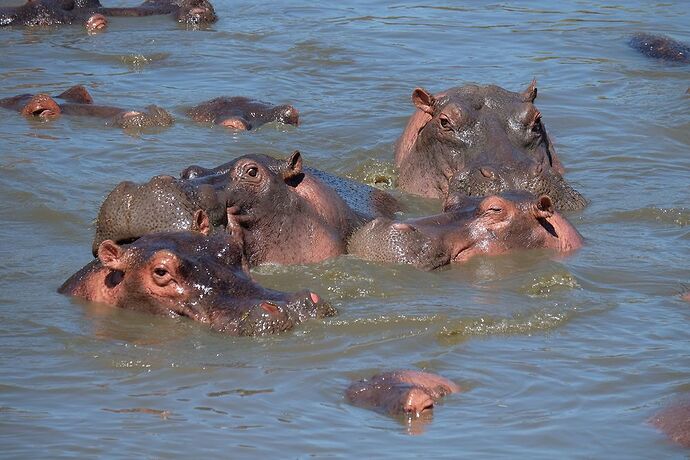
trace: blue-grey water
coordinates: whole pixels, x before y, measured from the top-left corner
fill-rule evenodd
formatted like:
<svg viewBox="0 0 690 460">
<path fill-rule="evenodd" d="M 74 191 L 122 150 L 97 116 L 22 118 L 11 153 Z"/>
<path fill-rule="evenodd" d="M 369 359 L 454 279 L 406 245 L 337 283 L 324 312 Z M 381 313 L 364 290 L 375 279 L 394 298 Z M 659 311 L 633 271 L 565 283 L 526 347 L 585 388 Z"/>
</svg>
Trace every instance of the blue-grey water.
<svg viewBox="0 0 690 460">
<path fill-rule="evenodd" d="M 268 458 L 342 457 L 457 458 L 685 458 L 689 452 L 674 445 L 646 421 L 659 409 L 690 393 L 690 305 L 678 296 L 690 283 L 690 67 L 649 59 L 626 46 L 634 31 L 662 32 L 689 43 L 687 2 L 413 2 L 245 2 L 214 0 L 220 21 L 202 30 L 188 30 L 166 17 L 112 19 L 107 32 L 89 35 L 80 27 L 0 30 L 0 98 L 24 92 L 58 93 L 75 84 L 86 84 L 97 103 L 136 108 L 155 103 L 172 111 L 177 121 L 171 129 L 126 133 L 99 120 L 65 117 L 44 124 L 0 109 L 0 456 L 7 458 Z M 212 166 L 249 152 L 285 155 L 298 148 L 308 165 L 372 183 L 393 181 L 392 147 L 413 109 L 409 95 L 417 85 L 435 92 L 464 83 L 495 83 L 515 91 L 526 87 L 534 76 L 539 80 L 538 106 L 572 183 L 592 202 L 584 211 L 568 215 L 586 239 L 586 246 L 574 256 L 556 259 L 542 252 L 476 259 L 465 265 L 427 274 L 411 268 L 371 264 L 344 257 L 317 265 L 260 268 L 255 275 L 266 286 L 285 290 L 314 289 L 340 309 L 339 317 L 308 323 L 275 338 L 233 338 L 214 333 L 202 325 L 99 307 L 57 295 L 56 287 L 89 260 L 94 218 L 105 195 L 121 180 L 143 181 L 155 174 L 176 174 L 189 163 Z M 453 379 L 466 391 L 446 398 L 430 417 L 410 422 L 348 405 L 342 394 L 349 381 L 394 368 L 424 369 Z M 277 103 L 293 103 L 303 115 L 300 128 L 269 125 L 241 135 L 184 119 L 184 107 L 221 95 L 243 95 Z M 437 212 L 438 202 L 407 199 L 417 214 Z M 134 1 L 102 1 L 109 5 L 135 5 Z"/>
</svg>

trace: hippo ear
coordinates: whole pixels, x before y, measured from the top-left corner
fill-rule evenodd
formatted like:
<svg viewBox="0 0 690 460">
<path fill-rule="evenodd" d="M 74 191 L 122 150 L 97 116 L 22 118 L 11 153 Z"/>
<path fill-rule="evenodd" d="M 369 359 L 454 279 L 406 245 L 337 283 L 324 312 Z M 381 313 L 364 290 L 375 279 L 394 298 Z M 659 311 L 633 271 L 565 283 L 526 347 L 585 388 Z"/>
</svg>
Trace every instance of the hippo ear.
<svg viewBox="0 0 690 460">
<path fill-rule="evenodd" d="M 68 89 L 59 95 L 58 98 L 78 103 L 91 104 L 93 101 L 92 97 L 86 88 L 82 85 L 77 85 Z"/>
<path fill-rule="evenodd" d="M 286 167 L 283 173 L 283 178 L 287 181 L 301 174 L 302 172 L 302 162 L 301 153 L 297 150 L 295 150 L 286 161 Z"/>
<path fill-rule="evenodd" d="M 532 212 L 535 217 L 540 218 L 548 218 L 554 215 L 554 208 L 552 199 L 547 195 L 541 195 L 532 206 Z"/>
<path fill-rule="evenodd" d="M 205 235 L 209 235 L 211 228 L 208 215 L 204 210 L 198 209 L 194 214 L 192 228 L 193 231 L 197 231 Z"/>
<path fill-rule="evenodd" d="M 531 81 L 531 82 L 527 89 L 522 93 L 523 98 L 523 102 L 526 102 L 533 103 L 537 96 L 537 83 L 536 78 Z"/>
<path fill-rule="evenodd" d="M 111 240 L 104 240 L 99 246 L 97 253 L 99 259 L 103 266 L 115 270 L 124 271 L 125 266 L 124 259 L 124 249 Z"/>
<path fill-rule="evenodd" d="M 415 106 L 419 109 L 428 114 L 433 115 L 436 100 L 432 94 L 422 88 L 416 88 L 412 94 L 412 101 Z"/>
</svg>

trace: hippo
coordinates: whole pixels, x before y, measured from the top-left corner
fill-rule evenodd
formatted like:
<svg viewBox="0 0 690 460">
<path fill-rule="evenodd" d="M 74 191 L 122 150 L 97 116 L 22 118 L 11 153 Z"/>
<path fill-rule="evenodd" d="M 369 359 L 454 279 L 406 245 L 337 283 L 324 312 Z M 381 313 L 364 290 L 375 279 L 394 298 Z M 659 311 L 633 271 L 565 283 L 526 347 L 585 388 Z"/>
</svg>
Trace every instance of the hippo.
<svg viewBox="0 0 690 460">
<path fill-rule="evenodd" d="M 102 240 L 110 239 L 120 242 L 132 241 L 143 234 L 167 230 L 193 230 L 201 228 L 208 222 L 209 232 L 224 228 L 226 208 L 232 209 L 245 232 L 246 248 L 250 265 L 254 266 L 266 263 L 295 264 L 318 262 L 345 253 L 347 239 L 354 230 L 375 217 L 351 207 L 336 190 L 304 170 L 300 152 L 296 151 L 286 159 L 278 159 L 265 155 L 245 155 L 211 170 L 192 165 L 184 170 L 179 179 L 168 176 L 158 176 L 145 184 L 121 183 L 108 196 L 101 207 L 96 222 L 96 234 L 92 249 L 95 254 Z M 361 192 L 359 198 L 369 193 L 369 207 L 379 215 L 392 215 L 393 206 L 397 204 L 392 197 L 370 187 L 370 192 Z M 204 211 L 206 221 L 198 211 Z"/>
<path fill-rule="evenodd" d="M 109 8 L 103 7 L 99 0 L 28 0 L 24 5 L 17 7 L 8 7 L 0 8 L 0 26 L 48 26 L 81 23 L 90 31 L 96 31 L 106 28 L 108 23 L 106 16 L 132 16 L 173 15 L 178 22 L 189 24 L 214 23 L 217 19 L 213 6 L 206 0 L 147 0 L 137 7 Z"/>
<path fill-rule="evenodd" d="M 452 381 L 435 374 L 411 370 L 398 370 L 375 375 L 369 379 L 360 380 L 350 385 L 345 392 L 346 398 L 351 403 L 361 407 L 370 408 L 389 415 L 406 415 L 410 417 L 419 417 L 423 412 L 431 410 L 436 402 L 448 394 L 460 392 L 460 387 Z"/>
<path fill-rule="evenodd" d="M 478 186 L 489 188 L 482 180 L 466 181 L 477 175 L 484 177 L 482 172 L 489 174 L 490 193 L 495 194 L 514 189 L 528 191 L 534 194 L 545 193 L 553 198 L 558 209 L 582 209 L 587 201 L 562 178 L 564 170 L 545 128 L 540 111 L 533 105 L 537 95 L 536 80 L 522 93 L 511 92 L 494 85 L 483 86 L 469 85 L 452 88 L 435 95 L 417 87 L 412 94 L 412 101 L 417 108 L 395 146 L 395 163 L 399 172 L 398 187 L 407 192 L 431 198 L 445 198 L 450 192 L 462 192 L 470 196 L 481 194 Z"/>
<path fill-rule="evenodd" d="M 679 63 L 690 63 L 690 46 L 663 35 L 644 33 L 636 33 L 629 39 L 629 45 L 636 50 L 649 57 Z"/>
<path fill-rule="evenodd" d="M 173 117 L 163 109 L 154 105 L 147 106 L 145 111 L 130 110 L 117 107 L 98 105 L 94 105 L 92 97 L 84 86 L 76 85 L 56 96 L 52 97 L 44 93 L 34 94 L 23 94 L 3 99 L 0 99 L 0 106 L 11 110 L 15 110 L 27 117 L 34 117 L 44 120 L 53 120 L 61 115 L 88 116 L 106 119 L 106 124 L 118 126 L 126 129 L 132 128 L 164 127 L 173 124 Z"/>
<path fill-rule="evenodd" d="M 207 235 L 200 232 L 165 232 L 145 235 L 130 244 L 119 245 L 111 240 L 102 241 L 98 249 L 98 257 L 67 280 L 57 291 L 63 294 L 120 308 L 174 317 L 183 316 L 208 325 L 215 331 L 238 336 L 255 336 L 273 334 L 289 330 L 309 318 L 321 318 L 335 315 L 336 311 L 313 292 L 305 291 L 290 294 L 264 288 L 253 281 L 244 262 L 244 249 L 240 234 L 232 231 Z"/>
<path fill-rule="evenodd" d="M 521 249 L 546 248 L 561 252 L 568 252 L 578 249 L 583 243 L 581 235 L 564 217 L 554 210 L 553 202 L 547 194 L 535 199 L 530 194 L 514 192 L 486 197 L 466 197 L 456 193 L 448 197 L 444 206 L 444 212 L 433 216 L 401 221 L 379 218 L 362 227 L 352 235 L 348 243 L 348 252 L 362 259 L 378 262 L 408 264 L 424 270 L 430 270 L 452 263 L 464 262 L 477 255 L 498 255 Z"/>
<path fill-rule="evenodd" d="M 669 406 L 662 410 L 650 419 L 650 423 L 664 433 L 672 441 L 686 448 L 690 448 L 690 401 L 683 401 Z"/>
<path fill-rule="evenodd" d="M 274 105 L 254 100 L 244 97 L 219 97 L 200 104 L 188 110 L 187 115 L 195 121 L 220 125 L 233 130 L 244 131 L 255 129 L 269 122 L 278 122 L 298 126 L 299 122 L 299 112 L 291 105 Z"/>
</svg>

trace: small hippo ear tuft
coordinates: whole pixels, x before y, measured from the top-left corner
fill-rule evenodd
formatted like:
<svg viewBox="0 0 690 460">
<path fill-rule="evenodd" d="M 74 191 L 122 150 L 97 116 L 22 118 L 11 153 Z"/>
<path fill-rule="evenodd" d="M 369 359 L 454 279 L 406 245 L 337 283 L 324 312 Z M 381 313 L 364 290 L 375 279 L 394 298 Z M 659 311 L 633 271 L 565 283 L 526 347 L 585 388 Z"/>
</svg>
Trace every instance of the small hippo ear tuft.
<svg viewBox="0 0 690 460">
<path fill-rule="evenodd" d="M 100 243 L 97 253 L 100 261 L 105 267 L 115 270 L 123 270 L 125 265 L 123 260 L 124 250 L 113 241 L 111 240 L 106 240 Z"/>
<path fill-rule="evenodd" d="M 419 109 L 428 114 L 433 115 L 434 109 L 436 102 L 435 97 L 423 88 L 416 88 L 412 94 L 412 101 L 415 106 Z"/>
<path fill-rule="evenodd" d="M 523 92 L 523 102 L 526 102 L 533 103 L 537 96 L 537 83 L 536 78 L 531 81 L 531 82 L 527 89 Z"/>
<path fill-rule="evenodd" d="M 201 233 L 206 236 L 210 234 L 211 227 L 210 226 L 208 214 L 202 209 L 198 209 L 195 213 L 193 219 L 192 230 L 197 231 Z"/>
<path fill-rule="evenodd" d="M 554 213 L 554 208 L 552 199 L 547 195 L 541 195 L 537 200 L 534 207 L 535 212 L 535 216 L 543 218 L 551 217 Z"/>
</svg>

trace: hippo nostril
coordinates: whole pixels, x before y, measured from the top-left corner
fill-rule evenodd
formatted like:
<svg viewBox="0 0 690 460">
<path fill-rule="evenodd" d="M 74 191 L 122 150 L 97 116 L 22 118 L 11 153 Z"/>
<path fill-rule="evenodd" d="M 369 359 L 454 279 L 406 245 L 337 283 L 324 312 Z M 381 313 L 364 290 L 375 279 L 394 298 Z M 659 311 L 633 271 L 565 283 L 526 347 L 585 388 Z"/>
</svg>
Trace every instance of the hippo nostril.
<svg viewBox="0 0 690 460">
<path fill-rule="evenodd" d="M 485 177 L 491 179 L 495 179 L 496 175 L 492 168 L 485 167 L 480 167 L 479 169 L 481 174 Z"/>
<path fill-rule="evenodd" d="M 316 293 L 312 292 L 311 291 L 309 295 L 313 303 L 317 304 L 320 302 L 320 298 Z"/>
<path fill-rule="evenodd" d="M 280 309 L 275 304 L 268 302 L 263 302 L 259 305 L 263 310 L 272 315 L 276 316 L 280 314 Z"/>
</svg>

